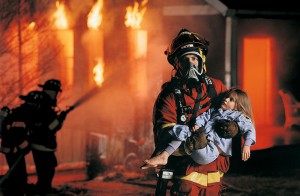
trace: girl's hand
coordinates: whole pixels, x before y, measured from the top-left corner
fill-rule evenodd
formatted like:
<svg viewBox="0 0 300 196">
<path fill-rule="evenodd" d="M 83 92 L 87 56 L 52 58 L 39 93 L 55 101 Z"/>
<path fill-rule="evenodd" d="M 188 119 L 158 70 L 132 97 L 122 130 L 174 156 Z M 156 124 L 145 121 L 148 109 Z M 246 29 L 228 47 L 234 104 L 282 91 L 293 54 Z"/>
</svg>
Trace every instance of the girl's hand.
<svg viewBox="0 0 300 196">
<path fill-rule="evenodd" d="M 198 130 L 200 127 L 196 125 L 194 125 L 194 128 L 193 126 L 191 131 L 193 132 L 197 132 L 195 131 Z"/>
<path fill-rule="evenodd" d="M 244 146 L 243 148 L 242 155 L 242 159 L 243 161 L 247 161 L 250 157 L 250 146 Z"/>
</svg>

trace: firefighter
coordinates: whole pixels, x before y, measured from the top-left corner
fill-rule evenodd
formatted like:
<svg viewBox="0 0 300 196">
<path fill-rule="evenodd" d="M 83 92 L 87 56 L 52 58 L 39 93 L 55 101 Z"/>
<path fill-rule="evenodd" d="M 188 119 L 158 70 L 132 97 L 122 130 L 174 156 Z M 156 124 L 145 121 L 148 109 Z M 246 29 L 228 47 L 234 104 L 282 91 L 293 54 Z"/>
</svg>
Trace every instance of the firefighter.
<svg viewBox="0 0 300 196">
<path fill-rule="evenodd" d="M 6 159 L 9 169 L 7 173 L 4 177 L 7 181 L 5 182 L 7 186 L 5 187 L 4 194 L 7 195 L 24 195 L 26 190 L 27 180 L 27 176 L 25 159 L 25 155 L 30 152 L 29 135 L 30 130 L 33 124 L 33 120 L 37 114 L 39 109 L 40 104 L 42 99 L 42 93 L 38 91 L 32 91 L 25 96 L 21 95 L 18 97 L 26 102 L 17 107 L 12 109 L 11 113 L 5 118 L 2 125 L 1 144 L 1 152 L 5 154 Z"/>
<path fill-rule="evenodd" d="M 42 88 L 42 92 L 44 95 L 44 100 L 39 111 L 40 115 L 35 119 L 35 125 L 32 130 L 31 137 L 31 144 L 32 152 L 36 168 L 37 176 L 38 178 L 36 186 L 36 190 L 38 195 L 42 195 L 51 194 L 52 190 L 52 181 L 54 177 L 55 171 L 57 164 L 57 159 L 55 154 L 57 146 L 56 134 L 61 128 L 66 116 L 65 111 L 58 114 L 55 110 L 57 103 L 57 96 L 59 92 L 62 92 L 61 88 L 61 84 L 59 80 L 51 79 L 46 81 L 43 85 L 38 85 Z"/>
<path fill-rule="evenodd" d="M 206 74 L 206 58 L 208 50 L 209 41 L 198 34 L 190 31 L 186 29 L 182 29 L 174 39 L 165 52 L 168 62 L 173 66 L 175 73 L 171 80 L 163 85 L 161 91 L 156 100 L 153 111 L 154 135 L 155 146 L 159 149 L 158 145 L 168 138 L 170 134 L 180 134 L 182 130 L 191 129 L 195 122 L 196 117 L 209 109 L 217 95 L 225 91 L 226 89 L 225 85 L 219 80 L 211 77 Z M 221 191 L 223 174 L 227 172 L 229 168 L 229 158 L 219 155 L 217 159 L 211 163 L 206 165 L 200 165 L 196 163 L 186 155 L 177 150 L 169 158 L 166 168 L 174 170 L 174 175 L 173 184 L 170 191 L 171 195 L 219 195 Z"/>
</svg>

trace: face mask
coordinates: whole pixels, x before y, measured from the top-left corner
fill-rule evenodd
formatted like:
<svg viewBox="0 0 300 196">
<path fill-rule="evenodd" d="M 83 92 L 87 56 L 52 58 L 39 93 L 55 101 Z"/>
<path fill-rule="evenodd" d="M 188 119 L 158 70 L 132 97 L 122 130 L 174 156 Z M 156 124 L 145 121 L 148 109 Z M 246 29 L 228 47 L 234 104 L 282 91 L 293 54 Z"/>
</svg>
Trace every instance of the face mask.
<svg viewBox="0 0 300 196">
<path fill-rule="evenodd" d="M 200 70 L 198 67 L 198 65 L 196 65 L 190 62 L 188 73 L 187 78 L 189 80 L 196 80 L 197 83 L 199 81 L 199 77 L 203 72 L 202 65 Z M 198 71 L 201 70 L 201 72 Z"/>
<path fill-rule="evenodd" d="M 180 62 L 179 73 L 180 77 L 181 77 L 186 80 L 188 85 L 190 86 L 190 85 L 194 86 L 198 81 L 199 83 L 199 76 L 202 75 L 203 71 L 203 66 L 202 59 L 198 57 L 199 58 L 198 63 L 199 65 L 194 64 L 193 62 L 187 61 L 182 61 Z"/>
</svg>

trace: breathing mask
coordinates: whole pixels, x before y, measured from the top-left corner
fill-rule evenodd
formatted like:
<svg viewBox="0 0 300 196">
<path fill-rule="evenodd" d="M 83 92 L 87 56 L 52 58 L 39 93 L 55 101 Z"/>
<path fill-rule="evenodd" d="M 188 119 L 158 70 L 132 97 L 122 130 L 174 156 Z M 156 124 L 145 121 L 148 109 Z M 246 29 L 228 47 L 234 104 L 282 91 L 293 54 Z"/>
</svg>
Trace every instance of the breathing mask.
<svg viewBox="0 0 300 196">
<path fill-rule="evenodd" d="M 190 85 L 196 84 L 199 80 L 200 77 L 203 73 L 203 69 L 204 67 L 202 55 L 197 51 L 191 51 L 184 53 L 181 55 L 177 61 L 177 66 L 176 64 L 177 70 L 177 76 L 185 80 L 186 80 L 187 84 Z"/>
</svg>

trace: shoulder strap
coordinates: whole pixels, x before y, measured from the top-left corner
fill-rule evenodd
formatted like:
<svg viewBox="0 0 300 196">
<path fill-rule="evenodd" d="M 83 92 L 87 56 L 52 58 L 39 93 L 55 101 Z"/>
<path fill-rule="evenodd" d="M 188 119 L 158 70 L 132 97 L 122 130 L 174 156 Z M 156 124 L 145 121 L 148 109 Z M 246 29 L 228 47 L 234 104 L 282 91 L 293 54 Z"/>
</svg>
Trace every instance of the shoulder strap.
<svg viewBox="0 0 300 196">
<path fill-rule="evenodd" d="M 177 110 L 177 123 L 181 124 L 185 124 L 191 120 L 196 118 L 197 113 L 200 107 L 201 108 L 206 107 L 211 104 L 211 100 L 215 97 L 217 96 L 215 86 L 213 82 L 207 75 L 203 75 L 203 77 L 202 78 L 206 86 L 207 92 L 207 96 L 201 98 L 201 90 L 198 92 L 195 104 L 193 110 L 190 106 L 186 106 L 186 103 L 181 89 L 179 86 L 174 80 L 171 82 L 173 87 L 176 102 Z M 200 101 L 206 98 L 206 97 L 210 97 L 210 100 L 206 103 L 204 105 L 200 106 Z M 192 114 L 191 118 L 189 120 L 188 118 L 188 114 Z"/>
<path fill-rule="evenodd" d="M 210 100 L 200 107 L 202 108 L 207 107 L 209 105 L 211 105 L 212 101 L 217 95 L 217 94 L 214 83 L 213 82 L 207 75 L 203 75 L 203 77 L 202 78 L 206 86 L 207 91 L 207 95 L 206 96 L 202 98 L 202 100 L 206 99 L 208 96 L 210 99 Z"/>
<path fill-rule="evenodd" d="M 186 103 L 184 97 L 180 88 L 176 87 L 174 89 L 174 93 L 176 101 L 177 111 L 177 123 L 182 124 L 186 124 L 188 121 L 188 114 L 191 113 L 191 108 L 190 106 L 186 106 Z"/>
<path fill-rule="evenodd" d="M 194 120 L 196 117 L 197 113 L 199 109 L 200 102 L 201 100 L 200 101 L 201 96 L 201 92 L 200 90 L 197 94 L 196 102 L 193 109 L 192 115 L 190 119 L 192 120 L 190 121 L 194 121 Z"/>
<path fill-rule="evenodd" d="M 205 74 L 203 77 L 205 83 L 208 91 L 208 97 L 213 98 L 217 96 L 217 94 L 214 83 L 213 82 L 211 79 L 212 78 L 210 78 Z"/>
<path fill-rule="evenodd" d="M 176 111 L 177 115 L 177 123 L 180 124 L 186 124 L 188 121 L 188 114 L 192 113 L 191 112 L 191 108 L 190 106 L 186 106 L 186 103 L 183 95 L 183 91 L 181 87 L 182 85 L 181 81 L 178 78 L 174 77 L 171 80 L 165 87 L 169 89 L 169 92 L 173 92 L 175 97 L 176 107 L 177 107 Z"/>
</svg>

